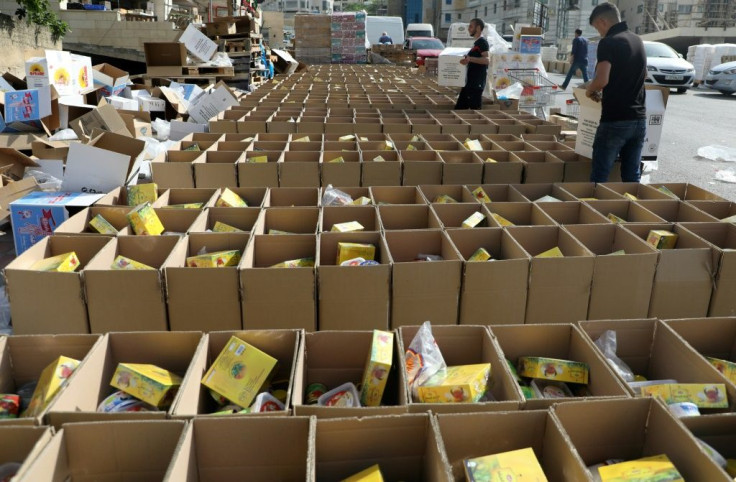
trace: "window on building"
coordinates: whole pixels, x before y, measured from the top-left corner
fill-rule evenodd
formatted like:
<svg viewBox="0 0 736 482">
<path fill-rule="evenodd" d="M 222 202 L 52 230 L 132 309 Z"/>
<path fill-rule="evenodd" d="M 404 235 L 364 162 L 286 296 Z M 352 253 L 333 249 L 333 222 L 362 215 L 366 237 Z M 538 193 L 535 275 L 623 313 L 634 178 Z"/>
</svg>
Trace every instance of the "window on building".
<svg viewBox="0 0 736 482">
<path fill-rule="evenodd" d="M 462 14 L 458 13 L 457 15 L 457 19 L 460 20 L 462 19 Z"/>
<path fill-rule="evenodd" d="M 514 6 L 515 8 L 519 8 L 521 5 L 521 0 L 514 0 Z"/>
<path fill-rule="evenodd" d="M 493 5 L 493 14 L 495 15 L 497 12 L 497 5 L 495 2 Z"/>
<path fill-rule="evenodd" d="M 637 13 L 641 14 L 642 12 L 643 14 L 643 5 L 639 4 L 641 5 L 638 5 L 637 9 Z"/>
<path fill-rule="evenodd" d="M 488 15 L 488 8 L 486 5 L 484 8 L 484 17 L 487 17 Z"/>
<path fill-rule="evenodd" d="M 678 4 L 678 13 L 687 14 L 691 14 L 692 12 L 693 5 L 684 5 L 680 4 L 679 6 Z"/>
<path fill-rule="evenodd" d="M 478 10 L 475 10 L 474 18 L 478 18 Z"/>
<path fill-rule="evenodd" d="M 450 23 L 452 19 L 450 13 L 446 13 L 445 16 L 445 21 L 446 23 Z"/>
<path fill-rule="evenodd" d="M 506 11 L 507 9 L 507 0 L 504 0 L 503 5 L 503 10 Z"/>
<path fill-rule="evenodd" d="M 591 4 L 593 5 L 591 6 L 597 6 L 599 4 L 599 0 L 592 0 Z"/>
<path fill-rule="evenodd" d="M 639 26 L 638 25 L 635 29 L 635 33 L 638 34 L 642 33 L 641 32 L 641 27 Z"/>
<path fill-rule="evenodd" d="M 452 5 L 452 0 L 445 0 L 445 4 L 448 5 Z"/>
<path fill-rule="evenodd" d="M 664 10 L 664 4 L 658 4 L 658 10 L 661 12 L 665 11 Z"/>
</svg>

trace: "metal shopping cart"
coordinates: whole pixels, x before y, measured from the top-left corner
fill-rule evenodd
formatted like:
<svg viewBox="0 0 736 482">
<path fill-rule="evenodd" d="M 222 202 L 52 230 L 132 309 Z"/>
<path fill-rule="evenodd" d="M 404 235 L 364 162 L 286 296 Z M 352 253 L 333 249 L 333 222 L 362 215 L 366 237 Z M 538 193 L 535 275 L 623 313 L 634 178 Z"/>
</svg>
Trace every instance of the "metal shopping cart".
<svg viewBox="0 0 736 482">
<path fill-rule="evenodd" d="M 580 107 L 579 103 L 578 103 L 577 99 L 573 98 L 566 100 L 566 107 L 565 114 L 567 117 L 571 117 L 576 119 L 579 117 Z"/>
<path fill-rule="evenodd" d="M 552 95 L 558 92 L 558 86 L 546 77 L 546 75 L 537 68 L 524 68 L 520 69 L 504 69 L 511 83 L 520 82 L 523 88 L 519 101 L 519 108 L 531 112 L 542 119 L 546 119 L 545 107 L 549 106 L 552 101 Z"/>
</svg>

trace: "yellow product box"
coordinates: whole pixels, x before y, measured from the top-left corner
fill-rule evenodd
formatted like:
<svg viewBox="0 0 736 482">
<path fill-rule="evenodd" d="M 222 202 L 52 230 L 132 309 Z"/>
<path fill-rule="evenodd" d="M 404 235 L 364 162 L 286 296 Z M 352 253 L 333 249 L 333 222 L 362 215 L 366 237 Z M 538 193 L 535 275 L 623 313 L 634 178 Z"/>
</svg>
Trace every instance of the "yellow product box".
<svg viewBox="0 0 736 482">
<path fill-rule="evenodd" d="M 23 412 L 22 417 L 34 417 L 40 414 L 45 409 L 62 387 L 66 384 L 68 379 L 80 363 L 79 361 L 65 356 L 61 356 L 55 360 L 44 368 L 38 380 L 27 409 Z"/>
<path fill-rule="evenodd" d="M 677 195 L 675 194 L 669 189 L 665 186 L 659 186 L 661 187 L 657 188 L 658 191 L 667 195 L 673 198 L 678 199 Z"/>
<path fill-rule="evenodd" d="M 247 203 L 238 195 L 230 189 L 225 188 L 216 202 L 216 207 L 248 207 Z"/>
<path fill-rule="evenodd" d="M 637 196 L 634 195 L 629 193 L 624 193 L 623 196 L 627 199 L 631 200 L 632 201 L 636 201 L 638 200 Z"/>
<path fill-rule="evenodd" d="M 589 367 L 587 363 L 565 360 L 543 357 L 523 356 L 518 359 L 517 373 L 521 376 L 531 378 L 552 380 L 582 384 L 587 384 L 589 379 Z"/>
<path fill-rule="evenodd" d="M 482 187 L 479 187 L 472 191 L 472 192 L 476 199 L 477 199 L 482 202 L 486 202 L 488 203 L 492 202 L 490 198 L 483 189 Z"/>
<path fill-rule="evenodd" d="M 490 157 L 485 159 L 485 162 L 490 163 L 497 163 L 498 161 Z"/>
<path fill-rule="evenodd" d="M 393 360 L 394 334 L 386 331 L 374 330 L 371 345 L 363 375 L 360 399 L 362 406 L 380 406 L 386 384 L 392 365 Z"/>
<path fill-rule="evenodd" d="M 679 236 L 675 233 L 664 230 L 651 230 L 648 234 L 646 242 L 656 249 L 674 249 L 676 245 Z"/>
<path fill-rule="evenodd" d="M 381 473 L 378 463 L 362 471 L 347 478 L 342 480 L 341 482 L 384 482 L 384 479 Z"/>
<path fill-rule="evenodd" d="M 736 363 L 729 361 L 721 359 L 710 357 L 705 358 L 720 372 L 733 382 L 736 383 Z"/>
<path fill-rule="evenodd" d="M 479 151 L 483 150 L 483 149 L 479 141 L 477 140 L 466 139 L 464 143 L 465 148 L 471 151 Z"/>
<path fill-rule="evenodd" d="M 268 381 L 277 364 L 278 360 L 255 347 L 234 336 L 228 342 L 203 377 L 202 384 L 226 398 L 231 402 L 243 408 L 248 408 L 262 388 Z"/>
<path fill-rule="evenodd" d="M 434 199 L 433 203 L 458 203 L 455 199 L 448 195 L 439 195 Z"/>
<path fill-rule="evenodd" d="M 736 215 L 734 215 L 722 219 L 719 221 L 723 222 L 732 223 L 736 224 Z"/>
<path fill-rule="evenodd" d="M 418 387 L 418 393 L 419 401 L 423 403 L 467 403 L 478 402 L 486 392 L 491 371 L 491 363 L 481 364 L 452 366 L 440 371 L 431 377 L 422 385 Z"/>
<path fill-rule="evenodd" d="M 337 263 L 339 266 L 342 262 L 359 257 L 360 257 L 366 260 L 374 260 L 376 247 L 371 244 L 367 244 L 344 242 L 338 242 L 337 253 Z"/>
<path fill-rule="evenodd" d="M 658 455 L 620 463 L 598 467 L 598 472 L 601 482 L 626 482 L 653 481 L 684 482 L 685 479 L 679 473 L 674 465 L 666 455 Z"/>
<path fill-rule="evenodd" d="M 239 229 L 222 222 L 218 221 L 216 221 L 212 229 L 213 232 L 243 232 L 243 231 Z"/>
<path fill-rule="evenodd" d="M 131 206 L 136 206 L 147 202 L 152 203 L 158 199 L 158 186 L 154 183 L 149 183 L 145 184 L 141 184 L 127 187 L 127 204 Z"/>
<path fill-rule="evenodd" d="M 355 205 L 368 205 L 372 204 L 372 202 L 370 198 L 363 196 L 361 196 L 353 201 L 352 204 Z"/>
<path fill-rule="evenodd" d="M 114 260 L 109 269 L 116 270 L 151 270 L 156 269 L 152 267 L 123 256 L 119 254 Z"/>
<path fill-rule="evenodd" d="M 671 384 L 663 384 L 644 386 L 641 387 L 641 392 L 643 396 L 653 396 L 662 398 L 668 404 L 686 402 L 690 402 L 701 408 L 728 408 L 728 402 L 725 384 L 701 384 L 679 383 L 673 383 Z"/>
<path fill-rule="evenodd" d="M 383 150 L 385 150 L 389 151 L 394 149 L 394 145 L 392 141 L 388 140 L 384 141 Z"/>
<path fill-rule="evenodd" d="M 105 219 L 101 214 L 98 214 L 92 218 L 89 223 L 89 226 L 96 231 L 101 234 L 108 235 L 116 235 L 119 231 Z"/>
<path fill-rule="evenodd" d="M 201 150 L 198 144 L 195 143 L 182 150 L 185 151 L 199 151 Z"/>
<path fill-rule="evenodd" d="M 467 261 L 470 262 L 481 262 L 488 261 L 493 259 L 490 253 L 486 249 L 481 247 L 473 253 Z"/>
<path fill-rule="evenodd" d="M 330 231 L 337 232 L 351 232 L 362 231 L 365 229 L 359 222 L 355 221 L 349 221 L 351 222 L 340 223 L 334 224 Z"/>
<path fill-rule="evenodd" d="M 169 408 L 182 382 L 182 377 L 157 366 L 149 364 L 119 363 L 111 381 L 110 385 L 157 408 Z"/>
<path fill-rule="evenodd" d="M 420 141 L 420 137 L 416 135 L 415 135 L 411 138 L 410 142 L 418 142 Z"/>
<path fill-rule="evenodd" d="M 474 228 L 478 226 L 485 221 L 485 216 L 480 212 L 475 212 L 461 223 L 461 228 Z"/>
<path fill-rule="evenodd" d="M 268 233 L 266 234 L 273 235 L 278 235 L 295 234 L 286 231 L 274 229 L 269 229 Z"/>
<path fill-rule="evenodd" d="M 464 460 L 463 464 L 467 482 L 510 481 L 529 481 L 539 482 L 548 481 L 540 464 L 531 447 L 522 449 Z"/>
<path fill-rule="evenodd" d="M 491 213 L 491 215 L 496 222 L 502 226 L 515 226 L 515 224 L 504 217 L 496 213 Z"/>
<path fill-rule="evenodd" d="M 241 256 L 241 252 L 238 250 L 228 250 L 187 257 L 186 262 L 186 267 L 207 268 L 214 268 L 236 266 L 240 262 Z"/>
<path fill-rule="evenodd" d="M 337 139 L 340 141 L 351 141 L 355 140 L 355 136 L 353 135 L 343 135 L 345 136 L 341 136 Z"/>
<path fill-rule="evenodd" d="M 612 213 L 608 213 L 607 218 L 612 222 L 618 224 L 627 222 L 626 220 Z"/>
<path fill-rule="evenodd" d="M 583 197 L 578 199 L 581 201 L 594 201 L 598 200 L 597 198 L 593 197 Z"/>
<path fill-rule="evenodd" d="M 310 140 L 309 136 L 305 136 L 297 139 L 295 139 L 291 142 L 310 142 Z"/>
<path fill-rule="evenodd" d="M 385 160 L 380 154 L 373 159 L 374 162 L 385 162 Z"/>
<path fill-rule="evenodd" d="M 417 150 L 416 147 L 411 144 L 410 143 L 407 147 L 407 151 L 415 151 Z"/>
<path fill-rule="evenodd" d="M 359 136 L 359 141 L 362 142 L 367 142 L 370 140 L 366 137 L 361 136 L 360 138 Z"/>
<path fill-rule="evenodd" d="M 537 258 L 553 258 L 564 257 L 564 256 L 559 247 L 554 247 L 535 256 Z"/>
<path fill-rule="evenodd" d="M 165 209 L 202 209 L 203 205 L 203 203 L 185 203 L 181 204 L 175 204 L 164 206 L 162 207 Z"/>
<path fill-rule="evenodd" d="M 79 267 L 80 263 L 75 252 L 69 252 L 37 261 L 31 266 L 30 270 L 41 271 L 64 272 L 73 272 Z"/>
<path fill-rule="evenodd" d="M 164 231 L 164 227 L 156 213 L 149 203 L 145 203 L 133 209 L 127 216 L 129 222 L 135 234 L 140 235 L 159 235 Z"/>
<path fill-rule="evenodd" d="M 248 157 L 247 162 L 252 163 L 267 163 L 268 161 L 268 156 L 255 156 L 250 158 L 249 159 Z"/>
<path fill-rule="evenodd" d="M 328 161 L 328 163 L 343 163 L 345 162 L 343 157 L 341 156 L 340 156 Z"/>
<path fill-rule="evenodd" d="M 310 257 L 308 258 L 300 258 L 286 261 L 270 266 L 272 268 L 291 268 L 310 267 L 314 267 L 315 263 L 315 259 Z"/>
</svg>

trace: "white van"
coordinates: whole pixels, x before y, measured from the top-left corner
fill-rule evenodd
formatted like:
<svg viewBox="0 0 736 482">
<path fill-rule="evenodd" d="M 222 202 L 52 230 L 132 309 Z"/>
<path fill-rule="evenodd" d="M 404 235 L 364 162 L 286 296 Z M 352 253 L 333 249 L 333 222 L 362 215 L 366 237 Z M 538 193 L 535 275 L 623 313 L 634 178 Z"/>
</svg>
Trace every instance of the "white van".
<svg viewBox="0 0 736 482">
<path fill-rule="evenodd" d="M 434 37 L 434 32 L 432 24 L 422 23 L 413 23 L 407 25 L 406 32 L 406 38 L 413 37 Z"/>
<path fill-rule="evenodd" d="M 395 45 L 401 45 L 404 41 L 404 34 L 403 21 L 401 17 L 373 16 L 367 16 L 366 21 L 366 38 L 371 45 L 379 43 L 379 39 L 383 32 L 387 32 Z"/>
</svg>

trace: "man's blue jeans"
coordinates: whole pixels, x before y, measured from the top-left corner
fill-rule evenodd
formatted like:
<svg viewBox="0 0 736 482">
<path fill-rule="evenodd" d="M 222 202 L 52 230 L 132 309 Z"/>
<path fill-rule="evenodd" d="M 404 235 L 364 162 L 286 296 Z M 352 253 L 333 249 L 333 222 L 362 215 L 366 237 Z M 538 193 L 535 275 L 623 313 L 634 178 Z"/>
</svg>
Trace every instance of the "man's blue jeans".
<svg viewBox="0 0 736 482">
<path fill-rule="evenodd" d="M 598 126 L 593 146 L 593 154 L 591 178 L 592 183 L 607 182 L 610 171 L 616 159 L 620 154 L 622 182 L 640 182 L 640 170 L 641 154 L 646 133 L 646 118 L 637 120 L 602 122 Z"/>
<path fill-rule="evenodd" d="M 571 66 L 569 71 L 562 85 L 562 89 L 566 89 L 571 79 L 575 72 L 579 69 L 581 70 L 584 82 L 588 82 L 588 76 L 587 72 L 588 66 L 587 60 L 584 62 L 578 62 L 574 61 Z"/>
</svg>

